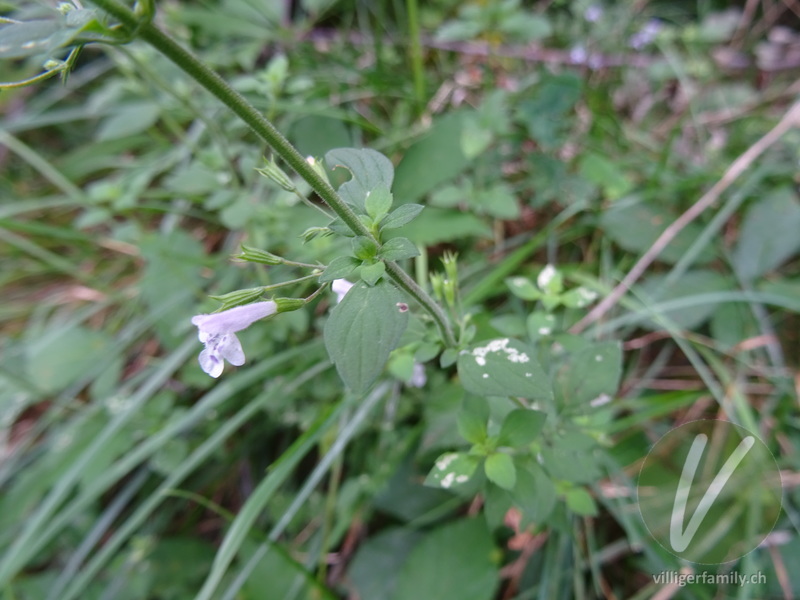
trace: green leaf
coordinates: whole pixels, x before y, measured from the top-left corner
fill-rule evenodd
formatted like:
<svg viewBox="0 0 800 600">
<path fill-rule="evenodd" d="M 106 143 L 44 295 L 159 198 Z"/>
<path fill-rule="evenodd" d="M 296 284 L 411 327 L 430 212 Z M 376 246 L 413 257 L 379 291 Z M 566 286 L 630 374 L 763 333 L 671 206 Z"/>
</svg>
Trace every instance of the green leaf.
<svg viewBox="0 0 800 600">
<path fill-rule="evenodd" d="M 542 296 L 541 292 L 533 283 L 530 279 L 523 277 L 513 277 L 506 280 L 506 284 L 514 295 L 524 300 L 532 301 L 537 300 Z"/>
<path fill-rule="evenodd" d="M 667 207 L 644 202 L 637 198 L 633 197 L 616 202 L 600 216 L 600 226 L 614 242 L 624 249 L 636 253 L 645 252 L 677 217 Z M 702 232 L 702 227 L 695 223 L 689 223 L 659 255 L 659 259 L 669 263 L 675 263 L 684 255 Z M 710 248 L 706 248 L 700 254 L 698 262 L 708 262 L 714 259 L 716 253 Z"/>
<path fill-rule="evenodd" d="M 640 297 L 645 300 L 646 306 L 686 298 L 693 296 L 727 290 L 731 290 L 731 281 L 716 271 L 706 270 L 697 270 L 687 272 L 681 276 L 679 280 L 667 286 L 662 285 L 666 276 L 661 274 L 650 275 L 643 282 L 640 289 Z M 676 326 L 682 329 L 693 329 L 703 324 L 717 309 L 720 304 L 712 299 L 699 304 L 659 312 L 664 318 L 668 319 Z M 645 319 L 643 325 L 655 330 L 661 330 L 664 326 L 655 319 Z"/>
<path fill-rule="evenodd" d="M 591 345 L 570 355 L 565 362 L 558 370 L 556 377 L 556 384 L 561 399 L 565 405 L 576 407 L 591 405 L 593 402 L 602 403 L 614 397 L 618 389 L 622 368 L 622 351 L 619 342 L 611 341 Z"/>
<path fill-rule="evenodd" d="M 493 559 L 495 548 L 484 519 L 473 519 L 461 519 L 441 527 L 428 534 L 411 552 L 408 560 L 402 569 L 395 593 L 390 600 L 417 600 L 424 599 L 447 600 L 492 600 L 500 580 L 498 568 Z"/>
<path fill-rule="evenodd" d="M 383 184 L 379 184 L 367 193 L 365 200 L 365 208 L 369 216 L 376 222 L 383 218 L 388 212 L 391 207 L 393 200 L 392 195 L 388 187 Z"/>
<path fill-rule="evenodd" d="M 589 152 L 582 156 L 579 166 L 579 173 L 588 180 L 600 186 L 603 190 L 606 197 L 612 200 L 620 198 L 629 192 L 633 186 L 632 182 L 616 162 L 599 154 Z"/>
<path fill-rule="evenodd" d="M 465 112 L 458 112 L 436 119 L 430 130 L 407 150 L 397 169 L 396 184 L 394 190 L 395 196 L 400 203 L 415 202 L 440 184 L 451 180 L 465 169 L 471 162 L 462 149 L 461 139 Z"/>
<path fill-rule="evenodd" d="M 733 262 L 740 276 L 747 281 L 751 281 L 776 268 L 800 250 L 800 203 L 794 190 L 790 188 L 781 188 L 766 198 L 754 203 L 747 212 L 742 223 L 739 239 L 733 255 Z"/>
<path fill-rule="evenodd" d="M 488 224 L 472 213 L 433 207 L 427 207 L 424 213 L 417 219 L 403 230 L 403 235 L 417 244 L 427 246 L 454 240 L 462 241 L 465 237 L 476 237 L 491 238 L 492 231 Z"/>
<path fill-rule="evenodd" d="M 354 285 L 339 304 L 333 309 L 324 329 L 325 346 L 344 383 L 356 394 L 363 394 L 379 375 L 389 356 L 390 352 L 396 348 L 408 323 L 408 312 L 401 312 L 396 305 L 403 300 L 400 292 L 389 283 L 382 281 L 371 287 L 362 281 Z"/>
<path fill-rule="evenodd" d="M 105 141 L 134 135 L 144 132 L 157 122 L 162 108 L 156 103 L 147 101 L 122 105 L 114 109 L 112 113 L 102 121 L 97 130 L 96 137 L 97 141 Z"/>
<path fill-rule="evenodd" d="M 382 245 L 379 251 L 379 256 L 384 260 L 391 261 L 395 261 L 419 256 L 419 250 L 411 241 L 406 238 L 392 238 Z"/>
<path fill-rule="evenodd" d="M 360 274 L 361 279 L 369 285 L 372 286 L 382 277 L 385 272 L 385 263 L 381 261 L 377 261 L 370 263 L 362 264 Z"/>
<path fill-rule="evenodd" d="M 402 205 L 397 208 L 384 218 L 380 225 L 381 230 L 398 228 L 410 222 L 418 216 L 425 206 L 418 204 L 409 203 Z"/>
<path fill-rule="evenodd" d="M 540 338 L 552 335 L 556 324 L 556 319 L 554 315 L 539 311 L 537 311 L 530 314 L 526 320 L 526 326 L 529 337 L 534 341 Z"/>
<path fill-rule="evenodd" d="M 555 507 L 557 498 L 555 486 L 552 481 L 539 465 L 529 460 L 527 464 L 517 468 L 517 481 L 511 494 L 514 503 L 522 512 L 526 520 L 537 523 L 543 522 L 551 513 Z"/>
<path fill-rule="evenodd" d="M 349 170 L 353 177 L 338 188 L 341 198 L 361 211 L 365 211 L 365 201 L 369 192 L 382 184 L 387 190 L 391 189 L 394 176 L 394 168 L 390 160 L 382 154 L 374 150 L 366 149 L 341 148 L 329 151 L 325 156 L 326 163 L 332 168 L 343 167 Z"/>
<path fill-rule="evenodd" d="M 328 266 L 320 277 L 318 282 L 323 283 L 337 279 L 346 278 L 360 265 L 360 261 L 353 257 L 349 256 L 341 256 L 334 259 Z"/>
<path fill-rule="evenodd" d="M 544 412 L 531 409 L 515 409 L 508 414 L 503 421 L 498 439 L 498 445 L 515 447 L 516 448 L 526 446 L 535 440 L 539 435 L 547 418 Z"/>
<path fill-rule="evenodd" d="M 565 140 L 571 120 L 568 116 L 581 95 L 581 80 L 577 74 L 567 72 L 561 75 L 546 76 L 532 91 L 528 99 L 520 103 L 519 115 L 526 126 L 531 137 L 538 142 L 541 147 L 547 150 L 554 149 Z"/>
<path fill-rule="evenodd" d="M 485 461 L 484 468 L 487 478 L 500 487 L 506 490 L 512 490 L 516 483 L 516 469 L 511 456 L 501 452 L 496 452 L 488 456 Z"/>
<path fill-rule="evenodd" d="M 363 236 L 359 236 L 352 240 L 352 251 L 354 256 L 360 260 L 368 260 L 373 259 L 377 256 L 378 247 L 375 241 Z"/>
<path fill-rule="evenodd" d="M 438 457 L 434 466 L 429 473 L 424 483 L 427 486 L 448 489 L 455 485 L 462 485 L 469 481 L 476 470 L 480 461 L 479 457 L 463 453 L 449 452 Z"/>
<path fill-rule="evenodd" d="M 475 394 L 485 396 L 515 396 L 545 401 L 551 401 L 553 397 L 550 381 L 539 365 L 531 348 L 521 342 L 507 338 L 499 338 L 475 347 L 470 351 L 462 352 L 458 358 L 458 373 L 466 390 Z"/>
<path fill-rule="evenodd" d="M 587 516 L 596 516 L 598 511 L 597 506 L 593 498 L 585 488 L 573 488 L 566 492 L 566 503 L 570 510 L 580 515 Z"/>
<path fill-rule="evenodd" d="M 352 583 L 361 599 L 391 598 L 401 569 L 410 552 L 422 536 L 417 530 L 396 527 L 381 532 L 365 540 L 359 547 L 347 571 L 347 579 Z M 265 581 L 265 586 L 251 597 L 257 598 L 267 589 L 273 590 Z M 278 598 L 290 598 L 288 589 L 287 594 L 273 597 Z"/>
<path fill-rule="evenodd" d="M 59 48 L 68 44 L 78 33 L 81 28 L 68 27 L 62 19 L 41 19 L 9 24 L 0 26 L 0 58 L 7 59 L 23 58 L 28 56 L 43 55 L 48 55 Z"/>
<path fill-rule="evenodd" d="M 482 396 L 467 395 L 464 400 L 462 408 L 457 417 L 457 425 L 459 433 L 463 438 L 473 444 L 481 444 L 486 440 L 487 434 L 487 425 L 489 418 L 489 409 L 488 404 Z"/>
</svg>

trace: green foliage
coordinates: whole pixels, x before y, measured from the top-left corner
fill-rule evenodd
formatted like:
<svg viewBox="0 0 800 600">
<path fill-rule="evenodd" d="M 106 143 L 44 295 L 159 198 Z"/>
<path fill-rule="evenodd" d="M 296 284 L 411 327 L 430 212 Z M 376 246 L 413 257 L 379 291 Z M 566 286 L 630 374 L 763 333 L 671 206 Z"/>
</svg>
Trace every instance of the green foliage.
<svg viewBox="0 0 800 600">
<path fill-rule="evenodd" d="M 354 3 L 303 0 L 285 15 L 278 3 L 231 0 L 174 4 L 101 0 L 83 5 L 4 4 L 0 29 L 0 150 L 0 287 L 0 595 L 22 600 L 185 598 L 550 598 L 637 597 L 665 592 L 650 576 L 687 567 L 658 544 L 639 519 L 636 473 L 655 440 L 679 423 L 702 417 L 736 422 L 763 438 L 784 473 L 797 472 L 797 314 L 800 310 L 796 127 L 770 139 L 763 155 L 732 164 L 783 117 L 794 81 L 785 64 L 792 32 L 772 26 L 782 3 L 766 13 L 714 12 L 710 3 L 693 5 L 557 2 L 531 8 L 522 2 Z M 798 496 L 787 488 L 786 508 L 767 543 L 719 572 L 766 573 L 767 583 L 738 587 L 697 582 L 678 591 L 692 598 L 798 596 L 797 542 L 791 512 Z M 198 341 L 191 315 L 224 313 L 277 297 L 286 311 L 234 331 L 247 361 L 215 381 L 200 370 L 197 355 L 221 339 Z M 711 190 L 717 200 L 673 237 L 607 313 L 586 318 L 685 211 Z M 212 93 L 161 53 L 173 37 L 242 94 L 232 113 L 229 95 Z M 264 116 L 300 151 L 295 160 L 252 124 Z M 724 519 L 716 523 L 721 540 L 739 537 Z M 409 58 L 408 48 L 419 29 L 422 52 Z"/>
</svg>

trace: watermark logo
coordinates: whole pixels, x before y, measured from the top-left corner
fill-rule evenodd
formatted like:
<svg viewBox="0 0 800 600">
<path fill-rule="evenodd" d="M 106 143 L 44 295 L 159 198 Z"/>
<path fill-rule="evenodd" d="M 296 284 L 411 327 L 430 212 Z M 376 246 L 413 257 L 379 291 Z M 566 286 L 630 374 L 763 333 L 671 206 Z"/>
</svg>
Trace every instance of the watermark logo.
<svg viewBox="0 0 800 600">
<path fill-rule="evenodd" d="M 757 547 L 772 530 L 780 513 L 782 496 L 780 472 L 774 457 L 767 447 L 754 433 L 727 421 L 701 420 L 688 423 L 668 432 L 658 441 L 645 459 L 640 472 L 638 487 L 639 508 L 650 534 L 666 549 L 682 559 L 703 564 L 720 564 L 740 558 Z"/>
</svg>

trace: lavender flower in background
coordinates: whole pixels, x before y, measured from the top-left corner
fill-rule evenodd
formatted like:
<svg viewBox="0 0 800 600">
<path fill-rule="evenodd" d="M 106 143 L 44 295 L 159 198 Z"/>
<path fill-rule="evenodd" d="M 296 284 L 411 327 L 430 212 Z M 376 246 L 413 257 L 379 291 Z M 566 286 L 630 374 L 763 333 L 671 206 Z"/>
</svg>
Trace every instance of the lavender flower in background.
<svg viewBox="0 0 800 600">
<path fill-rule="evenodd" d="M 421 388 L 425 386 L 427 379 L 425 368 L 423 364 L 414 362 L 413 372 L 411 377 L 407 384 L 412 387 Z"/>
<path fill-rule="evenodd" d="M 574 64 L 583 64 L 587 61 L 588 55 L 586 49 L 582 46 L 577 46 L 570 49 L 569 53 L 569 57 L 570 61 Z"/>
<path fill-rule="evenodd" d="M 592 23 L 597 22 L 601 18 L 603 14 L 603 10 L 601 6 L 595 5 L 591 5 L 586 8 L 583 16 L 586 21 Z"/>
<path fill-rule="evenodd" d="M 344 279 L 337 279 L 332 282 L 331 288 L 333 292 L 337 294 L 337 303 L 342 301 L 347 292 L 352 288 L 354 284 Z"/>
<path fill-rule="evenodd" d="M 277 304 L 273 301 L 264 301 L 233 308 L 222 312 L 211 314 L 203 314 L 194 316 L 191 321 L 199 330 L 199 340 L 205 344 L 205 349 L 199 354 L 199 362 L 203 371 L 216 379 L 220 376 L 224 367 L 224 360 L 235 366 L 241 366 L 246 360 L 240 343 L 235 333 L 246 328 L 256 321 L 277 313 Z"/>
<path fill-rule="evenodd" d="M 656 19 L 650 19 L 639 31 L 630 37 L 629 42 L 629 46 L 635 50 L 639 50 L 651 44 L 655 39 L 657 35 L 661 30 L 662 26 L 661 22 Z"/>
</svg>

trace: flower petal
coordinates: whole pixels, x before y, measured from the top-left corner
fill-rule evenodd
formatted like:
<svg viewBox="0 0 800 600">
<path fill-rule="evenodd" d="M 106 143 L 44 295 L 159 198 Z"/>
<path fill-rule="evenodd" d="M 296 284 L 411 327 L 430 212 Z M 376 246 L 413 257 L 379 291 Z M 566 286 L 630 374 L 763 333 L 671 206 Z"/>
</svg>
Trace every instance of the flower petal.
<svg viewBox="0 0 800 600">
<path fill-rule="evenodd" d="M 343 279 L 335 279 L 332 283 L 331 288 L 333 292 L 337 294 L 337 302 L 341 302 L 344 297 L 348 291 L 352 288 L 354 284 L 347 280 Z"/>
<path fill-rule="evenodd" d="M 217 348 L 222 357 L 228 361 L 231 365 L 240 366 L 245 363 L 245 356 L 240 342 L 235 334 L 231 333 L 221 337 Z"/>
<path fill-rule="evenodd" d="M 224 366 L 222 358 L 212 350 L 206 348 L 199 354 L 199 362 L 203 371 L 214 378 L 218 378 L 222 373 Z"/>
<path fill-rule="evenodd" d="M 217 313 L 197 315 L 192 318 L 192 323 L 197 326 L 200 330 L 213 335 L 236 332 L 245 329 L 254 322 L 277 313 L 277 304 L 273 301 L 264 301 L 237 307 Z"/>
</svg>

